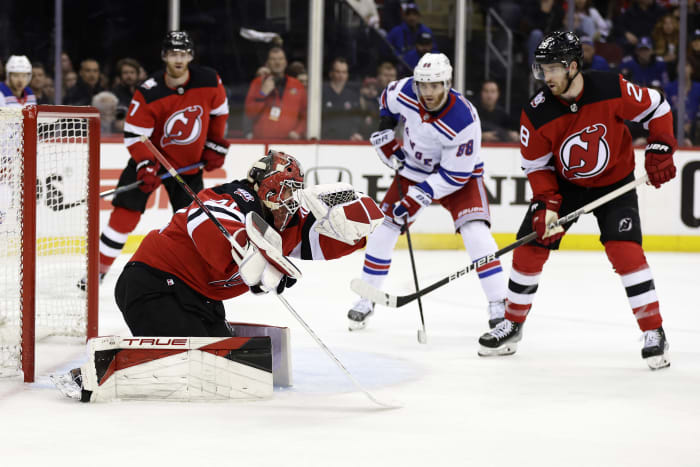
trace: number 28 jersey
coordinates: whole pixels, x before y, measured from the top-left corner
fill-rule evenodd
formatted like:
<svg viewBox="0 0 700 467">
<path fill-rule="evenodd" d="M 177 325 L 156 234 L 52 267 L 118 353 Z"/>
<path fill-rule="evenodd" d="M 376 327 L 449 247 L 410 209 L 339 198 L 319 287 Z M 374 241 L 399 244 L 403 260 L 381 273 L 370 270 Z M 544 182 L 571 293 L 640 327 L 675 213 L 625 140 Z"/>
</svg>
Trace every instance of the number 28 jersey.
<svg viewBox="0 0 700 467">
<path fill-rule="evenodd" d="M 634 170 L 634 154 L 631 135 L 623 120 L 628 120 L 641 123 L 649 132 L 648 141 L 664 141 L 673 140 L 673 125 L 669 104 L 658 91 L 636 85 L 611 72 L 589 72 L 583 74 L 584 83 L 583 90 L 576 100 L 570 103 L 555 97 L 548 88 L 542 88 L 523 108 L 521 116 L 520 143 L 522 167 L 528 177 L 534 194 L 554 193 L 558 191 L 557 176 L 582 187 L 598 187 L 611 185 L 629 175 Z"/>
</svg>

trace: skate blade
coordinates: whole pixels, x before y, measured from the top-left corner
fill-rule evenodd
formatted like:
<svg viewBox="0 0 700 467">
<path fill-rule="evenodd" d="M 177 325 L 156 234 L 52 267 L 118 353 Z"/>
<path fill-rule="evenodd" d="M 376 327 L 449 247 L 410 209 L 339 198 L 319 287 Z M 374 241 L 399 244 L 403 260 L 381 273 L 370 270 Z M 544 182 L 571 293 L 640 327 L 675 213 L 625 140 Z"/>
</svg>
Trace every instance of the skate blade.
<svg viewBox="0 0 700 467">
<path fill-rule="evenodd" d="M 362 330 L 366 327 L 367 323 L 367 321 L 365 320 L 360 322 L 348 319 L 348 330 L 352 332 L 353 331 L 357 331 Z"/>
<path fill-rule="evenodd" d="M 50 379 L 59 391 L 65 396 L 72 399 L 80 400 L 81 396 L 81 389 L 79 385 L 74 381 L 70 372 L 65 374 L 61 375 L 54 374 L 49 376 Z"/>
<path fill-rule="evenodd" d="M 650 357 L 646 358 L 645 360 L 651 370 L 656 370 L 666 368 L 670 366 L 670 361 L 667 355 L 663 354 L 662 355 Z"/>
<path fill-rule="evenodd" d="M 511 355 L 515 353 L 517 349 L 517 343 L 508 343 L 496 348 L 492 348 L 486 347 L 482 345 L 478 351 L 478 355 L 483 357 L 498 356 L 504 356 Z"/>
</svg>

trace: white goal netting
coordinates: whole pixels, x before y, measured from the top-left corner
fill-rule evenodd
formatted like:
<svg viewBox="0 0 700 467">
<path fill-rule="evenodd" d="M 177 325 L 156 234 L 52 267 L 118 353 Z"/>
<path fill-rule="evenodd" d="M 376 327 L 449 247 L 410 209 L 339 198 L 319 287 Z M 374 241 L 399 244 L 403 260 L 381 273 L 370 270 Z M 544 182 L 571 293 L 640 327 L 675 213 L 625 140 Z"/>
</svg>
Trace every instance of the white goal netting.
<svg viewBox="0 0 700 467">
<path fill-rule="evenodd" d="M 0 376 L 19 375 L 22 371 L 22 352 L 33 352 L 34 342 L 27 342 L 31 337 L 21 323 L 34 313 L 36 339 L 51 335 L 86 336 L 88 311 L 86 292 L 77 286 L 79 281 L 87 276 L 88 258 L 87 254 L 89 165 L 88 119 L 44 116 L 43 112 L 38 112 L 38 118 L 25 120 L 21 108 L 0 108 Z M 32 260 L 35 268 L 34 312 L 26 299 L 32 278 L 28 271 Z M 25 170 L 31 170 L 35 160 L 36 192 L 25 184 Z M 28 236 L 35 226 L 35 254 L 30 258 L 26 257 Z M 34 219 L 28 209 L 30 203 L 34 203 L 37 211 Z M 36 125 L 36 140 L 33 136 L 27 125 Z"/>
</svg>

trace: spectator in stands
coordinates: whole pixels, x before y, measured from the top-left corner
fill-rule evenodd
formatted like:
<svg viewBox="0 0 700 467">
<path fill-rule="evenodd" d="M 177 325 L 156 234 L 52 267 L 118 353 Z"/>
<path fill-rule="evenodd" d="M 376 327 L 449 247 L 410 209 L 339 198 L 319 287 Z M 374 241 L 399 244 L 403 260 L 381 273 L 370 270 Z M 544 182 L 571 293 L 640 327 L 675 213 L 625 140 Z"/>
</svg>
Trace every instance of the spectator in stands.
<svg viewBox="0 0 700 467">
<path fill-rule="evenodd" d="M 686 95 L 684 100 L 685 104 L 684 131 L 684 145 L 688 146 L 692 145 L 692 141 L 696 141 L 695 134 L 695 129 L 698 113 L 700 109 L 700 82 L 690 80 L 693 72 L 692 65 L 687 64 L 684 77 L 685 83 L 685 91 Z M 664 88 L 665 96 L 669 100 L 674 117 L 674 121 L 677 117 L 677 113 L 679 106 L 679 80 L 675 80 L 667 84 Z"/>
<path fill-rule="evenodd" d="M 579 37 L 584 36 L 594 37 L 596 34 L 596 27 L 592 18 L 588 15 L 586 11 L 576 8 L 574 14 L 574 25 L 573 30 Z M 563 17 L 562 29 L 568 29 L 568 18 Z"/>
<path fill-rule="evenodd" d="M 360 141 L 364 139 L 360 133 L 360 128 L 362 123 L 359 96 L 357 92 L 348 85 L 349 72 L 347 60 L 341 56 L 332 60 L 329 75 L 330 80 L 323 85 L 322 94 L 323 107 L 322 112 L 322 138 L 333 140 L 347 140 Z"/>
<path fill-rule="evenodd" d="M 101 92 L 92 97 L 91 105 L 99 110 L 100 114 L 101 128 L 101 133 L 104 135 L 112 135 L 122 133 L 124 128 L 124 124 L 125 112 L 119 119 L 117 115 L 117 110 L 119 103 L 118 97 L 113 93 L 109 91 L 101 91 Z"/>
<path fill-rule="evenodd" d="M 652 34 L 655 54 L 666 62 L 667 68 L 669 72 L 675 69 L 677 60 L 677 54 L 679 39 L 679 27 L 678 20 L 671 14 L 666 14 L 655 24 Z"/>
<path fill-rule="evenodd" d="M 29 85 L 31 78 L 32 67 L 28 58 L 23 55 L 11 55 L 5 65 L 6 77 L 5 82 L 0 83 L 0 107 L 22 107 L 28 105 L 36 104 L 36 98 Z"/>
<path fill-rule="evenodd" d="M 300 61 L 294 61 L 289 64 L 287 70 L 287 74 L 299 80 L 306 89 L 308 82 L 308 74 L 306 70 L 305 65 Z"/>
<path fill-rule="evenodd" d="M 561 29 L 564 18 L 564 12 L 560 6 L 553 0 L 540 0 L 532 5 L 525 13 L 521 23 L 521 31 L 528 36 L 527 47 L 529 64 L 532 65 L 534 58 L 534 51 L 547 33 Z"/>
<path fill-rule="evenodd" d="M 306 128 L 306 121 L 307 95 L 304 86 L 295 78 L 285 74 L 287 62 L 284 50 L 279 47 L 273 47 L 268 51 L 267 68 L 271 72 L 255 78 L 251 83 L 245 102 L 245 114 L 253 122 L 253 137 L 263 139 L 280 138 L 299 139 L 305 136 Z"/>
<path fill-rule="evenodd" d="M 424 32 L 419 34 L 416 40 L 415 47 L 401 56 L 411 69 L 414 69 L 422 56 L 426 53 L 433 51 L 437 52 L 434 46 L 433 36 L 430 33 Z"/>
<path fill-rule="evenodd" d="M 647 87 L 663 88 L 668 82 L 668 75 L 665 63 L 663 58 L 655 56 L 652 49 L 653 45 L 650 37 L 642 37 L 638 40 L 634 56 L 626 56 L 620 65 L 620 71 L 626 78 L 635 83 Z"/>
<path fill-rule="evenodd" d="M 391 62 L 385 61 L 380 64 L 377 69 L 377 85 L 379 90 L 385 89 L 389 83 L 398 79 L 396 66 Z"/>
<path fill-rule="evenodd" d="M 696 29 L 693 33 L 689 38 L 689 41 L 687 55 L 687 63 L 691 65 L 693 70 L 691 77 L 692 81 L 700 81 L 700 29 Z"/>
<path fill-rule="evenodd" d="M 519 141 L 519 135 L 515 130 L 517 124 L 498 103 L 500 95 L 499 87 L 496 81 L 491 80 L 487 80 L 482 83 L 480 94 L 480 99 L 477 107 L 482 129 L 482 141 L 487 142 L 514 142 Z"/>
<path fill-rule="evenodd" d="M 70 89 L 74 87 L 77 83 L 78 75 L 73 70 L 63 75 L 63 96 Z"/>
<path fill-rule="evenodd" d="M 44 81 L 44 85 L 42 91 L 44 95 L 50 104 L 55 102 L 55 93 L 54 80 L 50 76 L 46 76 Z"/>
<path fill-rule="evenodd" d="M 595 54 L 595 49 L 592 37 L 584 36 L 580 38 L 583 52 L 582 65 L 582 71 L 588 70 L 610 71 L 610 65 L 602 56 Z"/>
<path fill-rule="evenodd" d="M 100 76 L 100 69 L 99 62 L 93 58 L 83 59 L 80 66 L 79 77 L 75 86 L 67 90 L 63 103 L 67 105 L 90 105 L 92 101 L 92 97 L 105 89 L 99 84 Z"/>
<path fill-rule="evenodd" d="M 378 79 L 371 77 L 366 77 L 363 81 L 360 91 L 360 106 L 363 116 L 361 127 L 361 133 L 364 139 L 369 139 L 370 136 L 378 127 L 380 115 Z"/>
<path fill-rule="evenodd" d="M 47 96 L 45 89 L 46 89 L 47 79 L 45 69 L 43 64 L 39 62 L 34 62 L 32 65 L 32 71 L 30 85 L 29 85 L 36 97 L 36 103 L 40 105 L 52 104 L 53 102 L 52 97 Z"/>
<path fill-rule="evenodd" d="M 632 54 L 642 37 L 650 36 L 653 30 L 654 26 L 665 12 L 664 8 L 656 4 L 654 0 L 633 0 L 633 4 L 615 19 L 614 27 L 616 40 L 623 48 L 627 54 Z"/>
<path fill-rule="evenodd" d="M 139 74 L 140 64 L 135 60 L 131 58 L 123 58 L 117 62 L 116 67 L 117 75 L 119 79 L 119 84 L 115 85 L 112 90 L 113 94 L 116 95 L 119 101 L 119 107 L 125 110 L 129 107 L 132 97 L 137 86 L 140 83 L 139 78 Z"/>
<path fill-rule="evenodd" d="M 403 22 L 392 29 L 387 36 L 387 39 L 394 48 L 397 54 L 402 55 L 415 48 L 416 40 L 419 34 L 426 32 L 432 36 L 432 30 L 420 22 L 420 11 L 415 3 L 402 3 L 403 17 Z"/>
<path fill-rule="evenodd" d="M 61 57 L 61 67 L 63 76 L 70 72 L 74 72 L 74 68 L 70 57 L 66 52 L 62 52 Z"/>
<path fill-rule="evenodd" d="M 600 41 L 605 41 L 610 33 L 612 22 L 604 18 L 596 7 L 593 5 L 591 0 L 575 0 L 576 13 L 582 15 L 589 17 L 593 22 L 595 29 L 595 33 L 591 36 L 593 40 Z"/>
</svg>

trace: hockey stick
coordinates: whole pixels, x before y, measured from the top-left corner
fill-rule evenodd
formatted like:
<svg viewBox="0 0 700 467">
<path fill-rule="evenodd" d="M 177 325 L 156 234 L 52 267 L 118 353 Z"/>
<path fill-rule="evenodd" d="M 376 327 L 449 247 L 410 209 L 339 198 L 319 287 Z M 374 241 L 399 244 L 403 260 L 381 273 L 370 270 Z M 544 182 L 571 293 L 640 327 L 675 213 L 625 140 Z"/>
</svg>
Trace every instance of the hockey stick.
<svg viewBox="0 0 700 467">
<path fill-rule="evenodd" d="M 138 181 L 126 185 L 102 192 L 98 195 L 102 198 L 112 195 L 117 195 L 124 192 L 129 191 L 140 186 L 144 182 L 141 180 L 136 180 Z M 195 169 L 199 168 L 203 168 L 206 164 L 205 162 L 199 162 L 176 170 L 178 174 L 180 174 Z M 169 172 L 165 172 L 158 177 L 162 180 L 173 177 Z"/>
<path fill-rule="evenodd" d="M 409 228 L 408 215 L 404 220 L 404 224 L 407 241 L 415 288 L 416 292 L 420 292 L 420 287 L 419 287 L 415 262 Z M 424 319 L 422 301 L 419 295 L 417 298 L 421 323 L 421 328 L 417 332 L 417 341 L 422 344 L 427 344 L 427 337 Z M 404 196 L 399 177 L 399 172 L 398 168 L 395 172 L 395 179 L 397 183 L 398 192 L 400 197 L 403 198 Z"/>
<path fill-rule="evenodd" d="M 204 204 L 194 191 L 189 186 L 160 152 L 145 136 L 140 138 L 147 148 L 156 158 L 207 216 L 217 227 L 230 243 L 235 241 L 231 235 L 221 223 Z M 398 408 L 398 406 L 384 403 L 379 401 L 356 380 L 340 361 L 311 329 L 301 317 L 280 294 L 276 295 L 283 304 L 317 343 L 346 375 L 360 391 L 362 391 L 371 401 L 384 408 Z"/>
<path fill-rule="evenodd" d="M 412 294 L 400 296 L 390 294 L 382 291 L 359 279 L 352 279 L 351 284 L 351 289 L 362 297 L 389 307 L 397 308 L 413 301 L 452 281 L 462 277 L 477 268 L 491 262 L 518 247 L 533 241 L 537 236 L 537 232 L 532 232 L 490 255 L 480 258 L 463 268 Z M 558 219 L 558 221 L 550 225 L 550 228 L 570 222 L 627 192 L 648 181 L 646 173 L 643 177 L 634 180 L 620 187 L 582 207 Z"/>
</svg>

